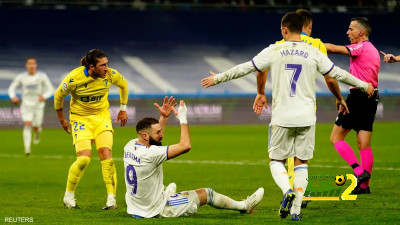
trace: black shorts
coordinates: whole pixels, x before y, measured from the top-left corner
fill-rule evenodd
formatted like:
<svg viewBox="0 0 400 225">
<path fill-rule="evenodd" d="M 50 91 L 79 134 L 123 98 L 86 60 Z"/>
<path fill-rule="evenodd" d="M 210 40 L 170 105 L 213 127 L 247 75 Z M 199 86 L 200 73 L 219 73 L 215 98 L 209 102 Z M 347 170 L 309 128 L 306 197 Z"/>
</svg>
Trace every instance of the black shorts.
<svg viewBox="0 0 400 225">
<path fill-rule="evenodd" d="M 370 131 L 372 132 L 373 128 L 373 124 L 379 100 L 379 95 L 376 89 L 374 96 L 368 99 L 368 95 L 364 92 L 358 89 L 351 89 L 350 93 L 347 97 L 346 102 L 350 113 L 344 115 L 340 112 L 337 118 L 335 124 L 345 129 L 353 129 L 358 132 L 359 130 Z"/>
</svg>

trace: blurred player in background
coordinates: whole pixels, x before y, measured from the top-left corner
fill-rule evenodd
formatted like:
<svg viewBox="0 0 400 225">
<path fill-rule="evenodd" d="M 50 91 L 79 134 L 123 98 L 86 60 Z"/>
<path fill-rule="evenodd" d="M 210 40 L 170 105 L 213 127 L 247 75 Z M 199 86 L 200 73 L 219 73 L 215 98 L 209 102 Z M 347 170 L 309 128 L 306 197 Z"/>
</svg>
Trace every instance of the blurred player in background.
<svg viewBox="0 0 400 225">
<path fill-rule="evenodd" d="M 210 188 L 204 188 L 176 193 L 176 184 L 171 182 L 164 191 L 162 163 L 166 161 L 186 153 L 191 149 L 191 145 L 189 129 L 187 121 L 187 110 L 183 100 L 180 101 L 180 106 L 178 111 L 174 108 L 175 104 L 175 98 L 166 96 L 161 107 L 156 103 L 154 104 L 158 109 L 160 113 L 160 119 L 150 118 L 143 118 L 137 123 L 136 128 L 138 138 L 128 142 L 124 149 L 124 158 L 126 190 L 126 196 L 127 212 L 136 218 L 171 217 L 190 216 L 196 213 L 198 207 L 207 204 L 215 208 L 235 210 L 245 213 L 249 213 L 263 199 L 264 189 L 260 188 L 244 201 L 237 201 L 216 192 Z M 168 146 L 162 146 L 162 141 L 169 116 L 173 110 L 180 123 L 181 131 L 179 143 Z"/>
<path fill-rule="evenodd" d="M 303 21 L 303 25 L 301 35 L 301 41 L 318 49 L 327 56 L 327 51 L 323 42 L 319 39 L 310 37 L 312 32 L 313 17 L 311 12 L 305 9 L 299 9 L 295 12 L 302 17 Z M 253 105 L 253 109 L 256 114 L 260 115 L 262 111 L 264 104 L 267 109 L 267 102 L 265 94 L 265 86 L 269 69 L 265 71 L 261 72 L 257 72 L 257 95 Z M 292 158 L 288 158 L 288 170 L 289 180 L 291 187 L 293 187 L 294 175 L 294 158 L 290 157 Z M 330 91 L 334 94 L 335 89 L 338 85 L 336 80 L 329 76 L 324 76 L 325 81 Z M 340 90 L 337 94 L 338 96 L 337 101 L 339 102 L 343 100 Z M 307 201 L 302 202 L 302 207 L 307 207 Z M 285 41 L 283 38 L 281 41 L 278 41 L 274 44 L 284 43 Z"/>
<path fill-rule="evenodd" d="M 211 76 L 204 78 L 201 83 L 204 88 L 223 82 L 242 77 L 255 71 L 271 70 L 272 82 L 272 113 L 269 134 L 268 148 L 271 173 L 274 180 L 283 192 L 283 198 L 279 210 L 280 217 L 285 219 L 290 212 L 292 221 L 300 220 L 300 215 L 302 199 L 308 183 L 308 162 L 313 156 L 315 141 L 316 106 L 315 83 L 317 72 L 324 75 L 328 75 L 344 83 L 357 86 L 372 95 L 374 91 L 371 84 L 362 81 L 336 66 L 320 51 L 316 48 L 302 42 L 300 33 L 303 25 L 301 15 L 293 12 L 285 14 L 281 22 L 281 33 L 286 42 L 270 45 L 250 61 L 236 66 L 222 73 L 218 74 L 211 72 Z M 290 185 L 287 171 L 283 165 L 288 157 L 294 157 L 295 172 L 293 190 Z M 337 85 L 332 89 L 334 94 L 338 98 L 340 90 Z M 343 98 L 340 103 L 344 110 L 348 110 Z"/>
<path fill-rule="evenodd" d="M 26 60 L 26 64 L 25 66 L 27 71 L 18 75 L 9 86 L 8 93 L 12 103 L 17 104 L 20 102 L 20 98 L 16 96 L 16 89 L 20 86 L 22 86 L 21 116 L 24 123 L 23 134 L 23 139 L 25 150 L 25 154 L 29 156 L 31 152 L 32 132 L 31 133 L 33 127 L 34 134 L 33 143 L 37 145 L 40 141 L 40 133 L 42 129 L 43 116 L 44 114 L 45 100 L 52 96 L 54 92 L 54 88 L 46 74 L 40 71 L 37 71 L 37 62 L 36 58 L 31 57 Z"/>
<path fill-rule="evenodd" d="M 374 120 L 379 100 L 378 89 L 378 74 L 381 66 L 379 52 L 369 40 L 369 36 L 371 33 L 371 26 L 369 20 L 363 17 L 352 18 L 347 32 L 351 45 L 341 46 L 330 44 L 325 44 L 329 53 L 334 53 L 346 55 L 350 57 L 350 73 L 356 77 L 366 82 L 371 83 L 376 90 L 372 98 L 355 87 L 350 87 L 350 93 L 347 97 L 346 101 L 350 114 L 339 113 L 335 123 L 331 134 L 330 141 L 343 159 L 352 167 L 354 172 L 357 177 L 357 187 L 353 190 L 352 194 L 370 194 L 369 181 L 371 175 L 373 164 L 373 156 L 371 148 L 371 140 Z M 343 140 L 352 129 L 356 130 L 358 148 L 360 152 L 361 160 L 361 165 L 349 144 Z"/>
<path fill-rule="evenodd" d="M 384 56 L 384 57 L 383 61 L 388 63 L 399 62 L 400 62 L 400 55 L 396 56 L 392 54 L 387 54 L 382 51 L 379 52 Z"/>
<path fill-rule="evenodd" d="M 75 190 L 91 158 L 92 150 L 91 144 L 94 142 L 101 162 L 103 177 L 107 191 L 107 201 L 104 210 L 113 209 L 117 207 L 115 196 L 116 196 L 117 176 L 115 166 L 112 157 L 113 133 L 112 123 L 109 111 L 109 106 L 108 97 L 109 89 L 112 84 L 118 87 L 120 92 L 120 110 L 115 122 L 121 121 L 121 126 L 125 126 L 127 120 L 126 105 L 128 101 L 128 86 L 127 82 L 117 70 L 108 68 L 108 59 L 105 53 L 98 49 L 93 49 L 88 52 L 86 56 L 81 59 L 81 66 L 71 71 L 61 83 L 54 96 L 54 104 L 58 118 L 64 130 L 69 134 L 71 131 L 68 122 L 64 117 L 63 110 L 64 97 L 71 94 L 70 107 L 70 122 L 72 129 L 73 144 L 76 150 L 77 159 L 70 167 L 64 199 L 65 206 L 69 209 L 78 208 L 75 198 Z"/>
</svg>

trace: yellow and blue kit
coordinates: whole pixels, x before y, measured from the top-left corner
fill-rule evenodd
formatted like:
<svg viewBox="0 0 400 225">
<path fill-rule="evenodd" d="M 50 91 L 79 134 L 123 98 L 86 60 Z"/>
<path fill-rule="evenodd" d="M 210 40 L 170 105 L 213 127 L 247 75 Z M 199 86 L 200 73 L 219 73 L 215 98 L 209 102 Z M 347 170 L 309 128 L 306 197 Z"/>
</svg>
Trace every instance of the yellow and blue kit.
<svg viewBox="0 0 400 225">
<path fill-rule="evenodd" d="M 117 70 L 109 68 L 104 79 L 99 77 L 95 79 L 90 76 L 86 68 L 82 66 L 75 69 L 68 74 L 61 83 L 54 96 L 54 105 L 56 110 L 63 108 L 63 98 L 69 94 L 71 94 L 70 109 L 71 114 L 84 115 L 82 116 L 102 113 L 103 111 L 108 110 L 109 104 L 107 97 L 108 97 L 109 89 L 112 84 L 119 87 L 121 104 L 127 104 L 128 98 L 128 86 L 127 82 Z"/>
<path fill-rule="evenodd" d="M 323 53 L 326 55 L 327 55 L 327 50 L 325 46 L 321 40 L 316 38 L 313 38 L 307 35 L 307 33 L 303 32 L 301 34 L 301 41 L 307 44 L 317 48 Z M 282 43 L 286 42 L 285 41 L 283 38 L 282 40 L 275 42 L 275 44 Z"/>
<path fill-rule="evenodd" d="M 113 131 L 112 127 L 111 118 L 108 110 L 109 106 L 108 97 L 109 89 L 112 84 L 119 88 L 121 104 L 127 104 L 128 98 L 128 86 L 127 82 L 117 70 L 109 68 L 106 74 L 105 78 L 98 77 L 93 79 L 89 74 L 86 68 L 82 66 L 75 69 L 68 74 L 61 83 L 54 95 L 54 106 L 56 110 L 63 108 L 64 98 L 69 94 L 71 95 L 70 106 L 70 121 L 72 129 L 73 142 L 74 146 L 79 140 L 93 140 L 102 132 L 108 130 Z"/>
</svg>

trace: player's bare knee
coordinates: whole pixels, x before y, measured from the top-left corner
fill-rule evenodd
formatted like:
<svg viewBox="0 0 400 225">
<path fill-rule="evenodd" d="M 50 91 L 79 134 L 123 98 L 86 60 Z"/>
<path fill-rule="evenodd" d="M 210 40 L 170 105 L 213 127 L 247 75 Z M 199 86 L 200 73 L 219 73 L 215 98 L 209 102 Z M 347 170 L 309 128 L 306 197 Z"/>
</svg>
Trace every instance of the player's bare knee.
<svg viewBox="0 0 400 225">
<path fill-rule="evenodd" d="M 104 160 L 112 158 L 112 152 L 110 148 L 106 147 L 102 147 L 98 149 L 98 154 L 101 161 Z"/>
<path fill-rule="evenodd" d="M 208 188 L 203 188 L 195 190 L 198 196 L 200 204 L 200 206 L 205 205 L 203 204 L 208 204 L 208 197 L 209 195 L 207 189 L 210 189 Z"/>
<path fill-rule="evenodd" d="M 25 121 L 24 124 L 25 126 L 32 127 L 32 121 Z"/>
<path fill-rule="evenodd" d="M 331 135 L 330 138 L 330 142 L 333 146 L 338 140 Z"/>
<path fill-rule="evenodd" d="M 76 155 L 77 153 L 77 157 L 85 156 L 90 157 L 91 157 L 91 154 L 92 150 L 90 149 L 85 149 L 87 150 L 82 150 L 77 152 Z"/>
<path fill-rule="evenodd" d="M 294 159 L 294 165 L 297 166 L 303 164 L 307 164 L 308 162 L 308 160 L 302 160 L 296 157 Z"/>
<path fill-rule="evenodd" d="M 270 158 L 270 160 L 269 158 L 270 162 L 276 161 L 279 162 L 286 163 L 286 159 L 281 160 L 273 159 Z"/>
</svg>

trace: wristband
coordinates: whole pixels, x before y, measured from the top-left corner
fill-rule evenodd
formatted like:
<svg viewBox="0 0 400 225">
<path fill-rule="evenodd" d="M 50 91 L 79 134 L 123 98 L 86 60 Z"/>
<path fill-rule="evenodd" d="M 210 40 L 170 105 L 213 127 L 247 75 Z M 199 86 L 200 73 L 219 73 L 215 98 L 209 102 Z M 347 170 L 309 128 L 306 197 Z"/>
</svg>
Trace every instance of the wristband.
<svg viewBox="0 0 400 225">
<path fill-rule="evenodd" d="M 180 123 L 181 124 L 188 124 L 187 119 L 188 118 L 181 118 L 179 119 Z"/>
<path fill-rule="evenodd" d="M 121 104 L 120 105 L 120 111 L 126 111 L 127 109 L 127 105 Z"/>
</svg>

